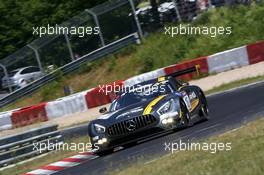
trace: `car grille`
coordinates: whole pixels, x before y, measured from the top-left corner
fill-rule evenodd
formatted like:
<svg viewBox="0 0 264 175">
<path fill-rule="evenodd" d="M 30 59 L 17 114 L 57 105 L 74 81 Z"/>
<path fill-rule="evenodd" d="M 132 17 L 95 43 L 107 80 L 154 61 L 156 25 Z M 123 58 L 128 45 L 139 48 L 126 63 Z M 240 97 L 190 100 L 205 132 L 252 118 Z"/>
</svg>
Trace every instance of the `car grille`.
<svg viewBox="0 0 264 175">
<path fill-rule="evenodd" d="M 110 136 L 116 136 L 125 134 L 136 131 L 137 130 L 151 125 L 155 123 L 158 120 L 152 115 L 144 115 L 136 117 L 120 122 L 110 126 L 107 131 Z"/>
</svg>

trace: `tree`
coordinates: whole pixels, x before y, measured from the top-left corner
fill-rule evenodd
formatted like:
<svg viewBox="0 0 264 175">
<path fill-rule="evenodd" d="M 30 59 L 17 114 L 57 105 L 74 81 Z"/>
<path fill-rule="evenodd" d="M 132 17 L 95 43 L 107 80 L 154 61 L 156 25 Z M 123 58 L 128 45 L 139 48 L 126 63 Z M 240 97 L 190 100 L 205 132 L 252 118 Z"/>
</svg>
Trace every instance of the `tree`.
<svg viewBox="0 0 264 175">
<path fill-rule="evenodd" d="M 90 8 L 98 4 L 105 2 L 107 0 L 77 0 L 73 1 L 59 0 L 48 1 L 42 0 L 0 0 L 0 58 L 1 59 L 9 55 L 27 44 L 38 37 L 32 35 L 33 27 L 38 26 L 47 26 L 47 24 L 53 25 L 62 23 L 64 21 L 76 15 L 87 8 Z"/>
</svg>

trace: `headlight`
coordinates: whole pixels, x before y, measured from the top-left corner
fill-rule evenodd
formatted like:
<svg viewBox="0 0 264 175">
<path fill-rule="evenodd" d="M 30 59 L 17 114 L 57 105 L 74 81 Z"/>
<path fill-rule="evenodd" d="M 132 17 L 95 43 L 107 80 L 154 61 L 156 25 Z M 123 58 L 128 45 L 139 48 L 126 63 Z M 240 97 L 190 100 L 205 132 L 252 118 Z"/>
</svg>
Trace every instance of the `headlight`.
<svg viewBox="0 0 264 175">
<path fill-rule="evenodd" d="M 172 99 L 170 100 L 161 106 L 157 111 L 158 114 L 160 115 L 170 112 L 174 110 L 174 100 Z"/>
<path fill-rule="evenodd" d="M 101 125 L 97 124 L 94 124 L 94 128 L 97 133 L 102 134 L 100 133 L 105 133 L 105 127 Z"/>
</svg>

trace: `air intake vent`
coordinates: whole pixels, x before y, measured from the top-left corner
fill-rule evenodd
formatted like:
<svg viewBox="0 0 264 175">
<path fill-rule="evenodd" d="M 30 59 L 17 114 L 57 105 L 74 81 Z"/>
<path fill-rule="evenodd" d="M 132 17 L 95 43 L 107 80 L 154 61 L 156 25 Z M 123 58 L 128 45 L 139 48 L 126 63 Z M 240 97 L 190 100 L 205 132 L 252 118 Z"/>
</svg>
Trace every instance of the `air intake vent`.
<svg viewBox="0 0 264 175">
<path fill-rule="evenodd" d="M 109 127 L 107 131 L 110 136 L 116 136 L 126 134 L 132 132 L 133 132 L 142 128 L 146 127 L 150 125 L 152 125 L 158 120 L 152 115 L 143 115 L 141 116 L 136 117 L 120 122 L 115 124 Z"/>
</svg>

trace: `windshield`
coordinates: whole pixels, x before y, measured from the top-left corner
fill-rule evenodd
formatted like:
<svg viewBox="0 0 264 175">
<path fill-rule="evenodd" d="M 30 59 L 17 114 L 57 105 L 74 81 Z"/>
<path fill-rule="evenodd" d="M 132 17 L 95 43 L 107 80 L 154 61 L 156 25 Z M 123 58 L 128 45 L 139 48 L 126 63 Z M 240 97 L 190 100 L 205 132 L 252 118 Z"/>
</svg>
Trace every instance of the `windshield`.
<svg viewBox="0 0 264 175">
<path fill-rule="evenodd" d="M 133 89 L 126 93 L 124 93 L 121 95 L 114 101 L 113 102 L 110 107 L 110 111 L 114 111 L 125 107 L 130 105 L 151 99 L 152 99 L 161 95 L 164 95 L 172 92 L 172 91 L 168 84 L 156 84 L 152 85 L 146 85 Z"/>
</svg>

